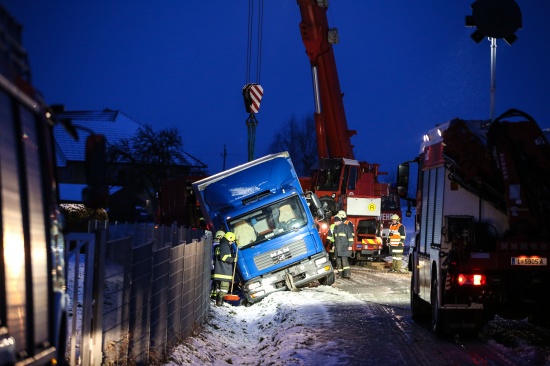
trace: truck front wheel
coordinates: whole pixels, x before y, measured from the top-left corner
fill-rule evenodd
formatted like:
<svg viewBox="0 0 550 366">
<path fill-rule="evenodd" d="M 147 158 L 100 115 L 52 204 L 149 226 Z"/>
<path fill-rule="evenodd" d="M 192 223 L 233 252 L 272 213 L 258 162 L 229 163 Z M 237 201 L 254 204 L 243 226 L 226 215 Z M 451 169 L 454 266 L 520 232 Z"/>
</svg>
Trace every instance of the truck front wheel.
<svg viewBox="0 0 550 366">
<path fill-rule="evenodd" d="M 330 286 L 335 283 L 335 277 L 334 272 L 332 272 L 325 277 L 319 279 L 319 282 L 321 285 Z"/>
<path fill-rule="evenodd" d="M 431 319 L 432 330 L 438 337 L 442 337 L 444 335 L 443 328 L 442 310 L 438 307 L 440 307 L 438 296 L 438 281 L 435 272 L 432 277 L 431 291 L 430 295 L 431 301 L 432 314 Z"/>
<path fill-rule="evenodd" d="M 414 291 L 414 273 L 411 277 L 410 297 L 411 309 L 411 316 L 413 321 L 421 323 L 421 322 L 425 322 L 429 321 L 430 317 L 430 309 L 427 303 L 418 296 Z"/>
</svg>

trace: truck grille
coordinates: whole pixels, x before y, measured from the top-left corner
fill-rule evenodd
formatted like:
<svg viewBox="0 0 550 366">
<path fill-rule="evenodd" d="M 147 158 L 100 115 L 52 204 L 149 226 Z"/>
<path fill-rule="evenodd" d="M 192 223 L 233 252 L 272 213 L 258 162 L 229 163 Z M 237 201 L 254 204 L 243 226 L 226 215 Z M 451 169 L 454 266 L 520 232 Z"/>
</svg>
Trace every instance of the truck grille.
<svg viewBox="0 0 550 366">
<path fill-rule="evenodd" d="M 306 245 L 304 240 L 299 240 L 286 245 L 285 245 L 279 249 L 259 255 L 254 258 L 254 262 L 258 270 L 262 270 L 270 267 L 275 264 L 283 262 L 289 259 L 297 257 L 306 253 L 307 252 Z"/>
</svg>

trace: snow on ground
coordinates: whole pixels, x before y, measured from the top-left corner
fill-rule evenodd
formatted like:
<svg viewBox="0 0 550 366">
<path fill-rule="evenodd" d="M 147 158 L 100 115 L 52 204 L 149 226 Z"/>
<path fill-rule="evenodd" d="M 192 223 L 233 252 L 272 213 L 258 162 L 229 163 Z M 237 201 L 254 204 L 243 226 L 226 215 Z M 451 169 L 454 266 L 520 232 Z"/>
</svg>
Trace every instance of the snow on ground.
<svg viewBox="0 0 550 366">
<path fill-rule="evenodd" d="M 221 307 L 212 306 L 209 321 L 198 336 L 189 338 L 174 350 L 166 366 L 187 365 L 321 365 L 330 365 L 341 364 L 335 342 L 327 340 L 327 330 L 331 330 L 331 320 L 327 309 L 323 304 L 327 299 L 349 303 L 361 303 L 358 299 L 351 295 L 334 287 L 318 286 L 320 287 L 303 289 L 299 292 L 276 292 L 249 307 L 225 304 Z"/>
<path fill-rule="evenodd" d="M 274 366 L 325 365 L 339 365 L 346 364 L 345 355 L 341 355 L 341 350 L 336 343 L 330 340 L 330 331 L 332 324 L 328 309 L 324 304 L 328 302 L 339 302 L 347 304 L 359 304 L 363 303 L 357 297 L 335 287 L 320 286 L 302 289 L 298 292 L 283 291 L 274 293 L 249 307 L 225 304 L 221 307 L 217 307 L 212 303 L 209 320 L 198 336 L 186 339 L 184 343 L 175 348 L 165 366 L 194 365 L 270 365 Z M 407 228 L 407 239 L 405 253 L 408 253 L 408 245 L 414 233 L 414 219 L 405 217 L 403 221 Z M 404 254 L 402 268 L 406 269 L 408 256 Z M 384 259 L 391 262 L 391 256 Z"/>
</svg>

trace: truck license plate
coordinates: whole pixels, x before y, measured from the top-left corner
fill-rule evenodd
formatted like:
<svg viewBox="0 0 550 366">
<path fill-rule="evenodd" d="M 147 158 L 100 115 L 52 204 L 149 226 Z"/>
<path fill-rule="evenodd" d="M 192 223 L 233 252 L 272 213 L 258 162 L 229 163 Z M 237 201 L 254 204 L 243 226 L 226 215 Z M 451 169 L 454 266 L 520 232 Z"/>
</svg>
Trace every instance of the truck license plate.
<svg viewBox="0 0 550 366">
<path fill-rule="evenodd" d="M 539 265 L 546 266 L 547 264 L 547 258 L 533 257 L 534 258 L 528 257 L 512 257 L 511 260 L 511 265 L 516 265 L 535 266 Z"/>
</svg>

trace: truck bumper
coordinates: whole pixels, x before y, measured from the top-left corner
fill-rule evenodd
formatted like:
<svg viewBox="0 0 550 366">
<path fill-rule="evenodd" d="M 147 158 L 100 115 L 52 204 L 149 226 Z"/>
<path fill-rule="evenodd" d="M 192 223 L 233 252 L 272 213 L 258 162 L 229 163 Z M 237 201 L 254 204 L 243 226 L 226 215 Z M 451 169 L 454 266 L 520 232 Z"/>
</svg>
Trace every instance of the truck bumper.
<svg viewBox="0 0 550 366">
<path fill-rule="evenodd" d="M 254 303 L 274 292 L 287 290 L 287 279 L 290 274 L 293 282 L 296 287 L 302 287 L 312 282 L 326 277 L 333 273 L 333 269 L 327 253 L 323 252 L 310 257 L 292 265 L 250 280 L 245 283 L 244 290 L 246 298 L 249 303 Z"/>
<path fill-rule="evenodd" d="M 480 331 L 483 325 L 487 321 L 485 312 L 482 305 L 479 304 L 467 307 L 457 306 L 445 306 L 441 308 L 440 316 L 447 331 Z"/>
</svg>

